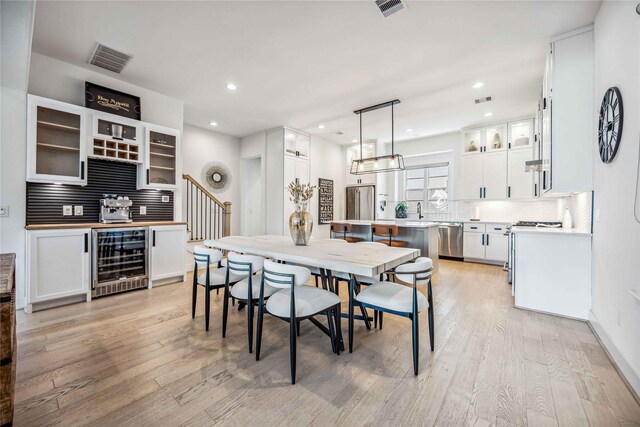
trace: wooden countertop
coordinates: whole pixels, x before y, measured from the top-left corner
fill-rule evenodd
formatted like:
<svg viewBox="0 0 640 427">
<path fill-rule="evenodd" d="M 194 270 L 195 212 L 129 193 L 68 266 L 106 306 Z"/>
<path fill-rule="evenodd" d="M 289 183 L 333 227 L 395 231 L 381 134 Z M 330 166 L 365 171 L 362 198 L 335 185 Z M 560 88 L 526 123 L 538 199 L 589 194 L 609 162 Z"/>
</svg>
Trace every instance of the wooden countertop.
<svg viewBox="0 0 640 427">
<path fill-rule="evenodd" d="M 16 257 L 14 253 L 6 253 L 4 254 L 0 254 L 0 294 L 9 294 L 12 290 L 15 285 L 13 278 L 14 277 L 15 263 L 15 257 Z"/>
<path fill-rule="evenodd" d="M 113 223 L 109 224 L 99 223 L 83 223 L 61 224 L 36 224 L 24 227 L 28 230 L 43 230 L 66 229 L 91 228 L 93 229 L 104 228 L 140 227 L 151 226 L 187 225 L 187 222 L 175 221 L 136 221 L 138 222 L 126 223 Z"/>
</svg>

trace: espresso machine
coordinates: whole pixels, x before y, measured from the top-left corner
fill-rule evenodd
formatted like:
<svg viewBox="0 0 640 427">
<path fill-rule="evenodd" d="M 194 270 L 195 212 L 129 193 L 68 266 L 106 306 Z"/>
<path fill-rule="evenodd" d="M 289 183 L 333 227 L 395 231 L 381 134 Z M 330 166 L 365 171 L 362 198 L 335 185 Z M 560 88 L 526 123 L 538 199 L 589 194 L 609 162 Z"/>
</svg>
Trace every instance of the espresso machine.
<svg viewBox="0 0 640 427">
<path fill-rule="evenodd" d="M 99 219 L 101 223 L 132 223 L 130 207 L 132 206 L 132 201 L 126 196 L 118 196 L 114 194 L 103 194 L 103 198 L 100 201 L 100 214 Z"/>
</svg>

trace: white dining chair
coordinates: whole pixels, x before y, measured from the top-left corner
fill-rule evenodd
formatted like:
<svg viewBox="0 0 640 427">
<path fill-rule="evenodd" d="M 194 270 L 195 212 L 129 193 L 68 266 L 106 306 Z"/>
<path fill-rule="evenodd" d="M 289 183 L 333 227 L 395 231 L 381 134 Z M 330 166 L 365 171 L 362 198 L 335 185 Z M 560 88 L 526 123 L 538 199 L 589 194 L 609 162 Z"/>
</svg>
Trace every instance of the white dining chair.
<svg viewBox="0 0 640 427">
<path fill-rule="evenodd" d="M 270 260 L 266 260 L 263 267 L 259 299 L 256 344 L 256 360 L 259 360 L 262 336 L 263 318 L 265 312 L 289 322 L 290 358 L 291 381 L 294 385 L 296 381 L 296 359 L 297 323 L 303 320 L 310 319 L 319 314 L 326 314 L 332 350 L 339 355 L 340 349 L 339 339 L 341 335 L 340 328 L 340 300 L 337 295 L 329 291 L 311 286 L 305 286 L 311 275 L 309 269 L 305 267 L 278 263 Z M 266 286 L 271 286 L 281 289 L 275 293 L 264 303 Z"/>
<path fill-rule="evenodd" d="M 225 287 L 227 279 L 227 268 L 220 268 L 220 263 L 223 257 L 222 251 L 201 245 L 197 245 L 194 249 L 193 290 L 192 297 L 192 318 L 195 318 L 195 314 L 197 301 L 197 287 L 202 286 L 205 290 L 205 330 L 209 331 L 210 315 L 210 294 L 212 290 L 218 290 Z M 234 284 L 244 277 L 233 274 L 229 275 L 229 283 Z M 205 272 L 199 273 L 199 269 L 207 267 Z"/>
<path fill-rule="evenodd" d="M 240 302 L 246 304 L 247 318 L 247 332 L 249 353 L 252 353 L 253 347 L 253 330 L 254 308 L 258 303 L 262 276 L 258 273 L 262 270 L 265 258 L 258 256 L 241 254 L 230 252 L 227 258 L 227 274 L 230 279 L 234 275 L 242 278 L 233 285 L 228 279 L 225 283 L 222 328 L 222 337 L 226 338 L 226 333 L 229 304 L 229 299 L 234 298 Z M 264 289 L 264 298 L 265 300 L 280 289 L 265 284 Z"/>
<path fill-rule="evenodd" d="M 379 312 L 384 312 L 409 318 L 412 322 L 413 362 L 414 366 L 414 374 L 418 375 L 419 337 L 418 316 L 421 311 L 428 310 L 429 330 L 431 351 L 434 351 L 434 326 L 433 297 L 431 281 L 433 263 L 431 259 L 426 257 L 421 257 L 412 262 L 400 265 L 387 274 L 394 276 L 396 280 L 409 286 L 388 281 L 383 281 L 372 284 L 355 296 L 355 300 L 365 307 L 371 308 Z M 351 353 L 353 346 L 353 298 L 350 298 L 349 317 L 349 349 Z M 427 296 L 417 290 L 417 285 L 427 285 Z M 349 290 L 354 291 L 351 285 Z"/>
</svg>

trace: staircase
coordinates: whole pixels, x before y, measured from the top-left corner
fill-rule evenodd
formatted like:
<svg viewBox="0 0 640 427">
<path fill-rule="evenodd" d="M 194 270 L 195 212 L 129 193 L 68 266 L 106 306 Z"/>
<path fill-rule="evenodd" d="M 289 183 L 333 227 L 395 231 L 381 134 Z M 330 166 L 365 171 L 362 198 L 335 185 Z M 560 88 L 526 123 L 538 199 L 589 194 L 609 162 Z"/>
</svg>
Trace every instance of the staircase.
<svg viewBox="0 0 640 427">
<path fill-rule="evenodd" d="M 182 177 L 185 183 L 186 201 L 186 213 L 187 229 L 189 242 L 200 242 L 206 240 L 216 239 L 230 235 L 231 223 L 231 202 L 221 202 L 192 177 L 190 174 L 183 174 Z"/>
</svg>

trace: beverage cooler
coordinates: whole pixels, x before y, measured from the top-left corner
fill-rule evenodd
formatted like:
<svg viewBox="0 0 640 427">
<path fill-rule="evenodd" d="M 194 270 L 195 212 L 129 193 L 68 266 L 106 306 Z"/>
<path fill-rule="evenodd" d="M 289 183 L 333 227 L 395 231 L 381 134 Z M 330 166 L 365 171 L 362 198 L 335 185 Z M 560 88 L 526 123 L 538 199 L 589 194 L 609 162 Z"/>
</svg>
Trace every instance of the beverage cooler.
<svg viewBox="0 0 640 427">
<path fill-rule="evenodd" d="M 137 289 L 148 288 L 148 230 L 144 227 L 127 227 L 125 228 L 93 229 L 92 289 L 92 296 L 97 297 Z"/>
</svg>

